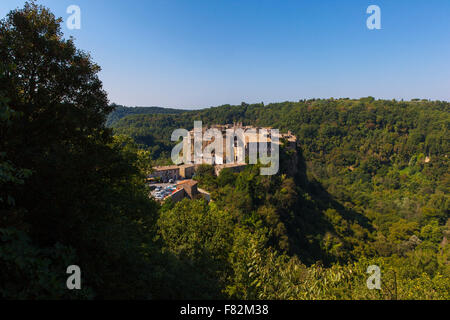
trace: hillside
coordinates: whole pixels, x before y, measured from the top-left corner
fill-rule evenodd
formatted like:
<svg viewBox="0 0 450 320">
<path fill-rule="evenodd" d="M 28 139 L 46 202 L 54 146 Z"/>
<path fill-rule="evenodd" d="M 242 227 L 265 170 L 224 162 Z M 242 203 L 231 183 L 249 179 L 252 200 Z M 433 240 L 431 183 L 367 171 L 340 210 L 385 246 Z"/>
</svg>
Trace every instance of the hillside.
<svg viewBox="0 0 450 320">
<path fill-rule="evenodd" d="M 113 125 L 117 121 L 127 116 L 132 115 L 158 114 L 179 114 L 185 112 L 185 110 L 167 108 L 155 107 L 127 107 L 115 104 L 110 105 L 115 109 L 107 116 L 106 125 L 109 126 Z"/>
<path fill-rule="evenodd" d="M 427 269 L 439 260 L 448 262 L 448 246 L 444 252 L 439 244 L 447 242 L 449 231 L 449 146 L 450 103 L 437 101 L 398 101 L 376 100 L 370 97 L 357 100 L 344 99 L 314 100 L 278 103 L 265 106 L 261 104 L 219 107 L 185 113 L 182 117 L 175 115 L 142 115 L 123 118 L 114 125 L 115 133 L 132 136 L 136 142 L 153 153 L 156 159 L 168 156 L 173 144 L 167 139 L 175 128 L 191 129 L 195 120 L 202 120 L 204 124 L 243 122 L 244 125 L 269 126 L 294 132 L 298 136 L 300 160 L 297 164 L 305 179 L 297 177 L 285 181 L 272 178 L 267 186 L 262 179 L 242 172 L 230 186 L 211 177 L 202 182 L 204 187 L 213 190 L 219 207 L 238 216 L 254 213 L 271 212 L 268 227 L 273 238 L 269 242 L 280 250 L 287 250 L 309 264 L 321 261 L 328 265 L 334 261 L 346 262 L 363 257 L 411 257 L 420 254 Z M 277 194 L 278 188 L 288 193 L 281 203 L 269 194 Z M 237 186 L 238 181 L 253 181 L 248 185 Z M 244 200 L 246 195 L 252 200 Z M 158 153 L 153 149 L 156 144 Z"/>
</svg>

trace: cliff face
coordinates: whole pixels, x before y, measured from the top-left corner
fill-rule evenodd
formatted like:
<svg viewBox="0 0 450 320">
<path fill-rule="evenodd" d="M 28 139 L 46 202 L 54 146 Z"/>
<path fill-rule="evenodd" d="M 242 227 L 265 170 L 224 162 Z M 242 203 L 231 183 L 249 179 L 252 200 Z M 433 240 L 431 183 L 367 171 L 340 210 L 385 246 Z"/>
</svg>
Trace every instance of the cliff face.
<svg viewBox="0 0 450 320">
<path fill-rule="evenodd" d="M 296 184 L 304 188 L 307 186 L 306 166 L 302 151 L 299 145 L 297 143 L 294 145 L 291 144 L 287 145 L 283 145 L 280 149 L 280 172 L 289 176 L 293 177 L 296 182 Z"/>
</svg>

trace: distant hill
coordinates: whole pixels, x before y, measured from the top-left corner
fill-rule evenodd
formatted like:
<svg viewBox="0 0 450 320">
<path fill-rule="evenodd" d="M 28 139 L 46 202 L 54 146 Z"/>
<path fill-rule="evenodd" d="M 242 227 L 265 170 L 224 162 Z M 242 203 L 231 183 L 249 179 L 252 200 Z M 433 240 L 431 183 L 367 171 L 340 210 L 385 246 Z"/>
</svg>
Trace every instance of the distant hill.
<svg viewBox="0 0 450 320">
<path fill-rule="evenodd" d="M 206 125 L 241 122 L 245 125 L 276 128 L 283 132 L 291 131 L 297 136 L 300 147 L 298 169 L 307 178 L 295 178 L 294 184 L 298 194 L 292 197 L 292 203 L 300 201 L 291 207 L 284 207 L 285 197 L 265 207 L 276 211 L 286 233 L 279 232 L 289 239 L 289 247 L 304 263 L 346 261 L 363 253 L 369 255 L 376 254 L 386 257 L 396 254 L 413 254 L 408 244 L 413 234 L 424 242 L 419 248 L 434 248 L 436 258 L 441 244 L 450 225 L 450 195 L 449 153 L 450 103 L 441 101 L 412 101 L 378 100 L 372 97 L 358 99 L 314 99 L 292 102 L 228 105 L 186 112 L 181 115 L 159 114 L 131 115 L 114 123 L 114 133 L 132 137 L 137 144 L 146 148 L 154 160 L 168 159 L 175 143 L 170 140 L 172 132 L 179 128 L 192 129 L 194 121 L 200 120 Z M 241 177 L 226 191 L 219 180 L 207 187 L 208 191 L 215 191 L 217 195 L 233 194 L 234 187 L 238 191 L 228 198 L 224 197 L 216 201 L 225 210 L 233 210 L 236 203 L 242 208 L 240 214 L 262 214 L 258 206 L 267 194 L 277 194 L 268 186 L 267 193 L 261 192 L 250 177 Z M 435 241 L 430 238 L 425 231 L 436 226 Z M 294 189 L 286 185 L 285 190 L 275 197 L 287 195 Z M 376 232 L 366 226 L 362 217 L 369 219 Z M 288 154 L 280 154 L 280 158 L 289 158 Z M 280 170 L 288 168 L 280 162 Z"/>
<path fill-rule="evenodd" d="M 112 104 L 115 106 L 115 110 L 109 114 L 106 123 L 108 127 L 112 126 L 115 122 L 127 116 L 132 115 L 158 114 L 179 114 L 187 111 L 188 110 L 175 109 L 158 107 L 154 106 L 150 107 L 127 107 L 120 105 Z"/>
</svg>

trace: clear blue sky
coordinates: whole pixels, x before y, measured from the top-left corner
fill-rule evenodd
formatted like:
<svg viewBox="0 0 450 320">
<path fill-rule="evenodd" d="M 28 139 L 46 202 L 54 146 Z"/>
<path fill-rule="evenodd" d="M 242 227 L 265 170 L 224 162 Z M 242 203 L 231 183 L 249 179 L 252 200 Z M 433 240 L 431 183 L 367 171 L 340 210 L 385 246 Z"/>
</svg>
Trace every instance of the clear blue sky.
<svg viewBox="0 0 450 320">
<path fill-rule="evenodd" d="M 265 103 L 308 98 L 348 97 L 357 98 L 370 95 L 377 98 L 402 99 L 420 98 L 450 100 L 450 0 L 269 0 L 137 0 L 121 1 L 99 0 L 43 0 L 37 2 L 47 6 L 57 15 L 67 19 L 66 8 L 73 3 L 81 7 L 82 30 L 69 30 L 64 26 L 65 36 L 74 36 L 78 47 L 91 53 L 93 58 L 103 69 L 100 75 L 111 102 L 132 106 L 153 106 L 195 108 L 217 105 L 261 102 Z M 366 26 L 366 9 L 373 3 L 381 8 L 382 30 L 368 30 Z M 14 0 L 0 0 L 0 16 L 4 17 L 9 10 L 23 5 L 24 1 Z"/>
</svg>

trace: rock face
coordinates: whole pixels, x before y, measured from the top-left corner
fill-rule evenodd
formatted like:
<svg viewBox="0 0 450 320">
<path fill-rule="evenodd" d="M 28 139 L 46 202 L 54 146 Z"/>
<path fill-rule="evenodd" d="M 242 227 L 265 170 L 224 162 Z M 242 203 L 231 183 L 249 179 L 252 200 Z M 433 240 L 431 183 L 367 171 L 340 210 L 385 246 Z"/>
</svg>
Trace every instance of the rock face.
<svg viewBox="0 0 450 320">
<path fill-rule="evenodd" d="M 285 167 L 286 173 L 290 176 L 295 176 L 298 174 L 299 170 L 298 166 L 299 158 L 297 150 L 289 150 L 288 154 L 288 158 L 286 162 Z"/>
<path fill-rule="evenodd" d="M 308 184 L 306 169 L 306 164 L 301 147 L 297 142 L 294 147 L 291 143 L 287 148 L 280 148 L 280 167 L 281 173 L 285 174 L 294 178 L 297 184 L 302 187 L 306 187 Z"/>
</svg>

